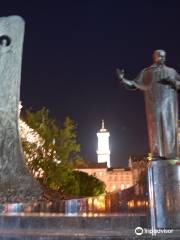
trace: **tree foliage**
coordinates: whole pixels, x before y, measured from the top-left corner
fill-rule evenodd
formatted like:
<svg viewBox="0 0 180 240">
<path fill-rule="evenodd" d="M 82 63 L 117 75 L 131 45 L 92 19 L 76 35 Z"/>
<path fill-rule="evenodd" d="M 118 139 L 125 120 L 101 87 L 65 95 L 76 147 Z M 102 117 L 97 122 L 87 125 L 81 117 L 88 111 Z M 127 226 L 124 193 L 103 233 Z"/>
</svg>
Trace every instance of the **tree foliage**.
<svg viewBox="0 0 180 240">
<path fill-rule="evenodd" d="M 76 140 L 76 126 L 73 121 L 67 117 L 64 122 L 62 127 L 59 127 L 56 121 L 49 118 L 49 111 L 45 108 L 41 109 L 41 110 L 34 113 L 30 111 L 26 111 L 26 122 L 29 127 L 39 136 L 39 140 L 34 142 L 30 142 L 27 138 L 22 138 L 22 143 L 24 151 L 27 164 L 30 170 L 36 177 L 40 179 L 42 183 L 48 185 L 54 189 L 58 189 L 62 187 L 62 182 L 67 180 L 69 176 L 71 179 L 73 168 L 77 163 L 81 163 L 82 159 L 80 156 L 80 146 Z"/>
<path fill-rule="evenodd" d="M 62 126 L 58 126 L 57 122 L 54 120 L 49 118 L 49 113 L 48 109 L 44 108 L 36 112 L 26 111 L 26 122 L 33 132 L 34 133 L 30 135 L 36 135 L 35 141 L 31 140 L 34 138 L 27 139 L 26 134 L 21 134 L 22 143 L 24 154 L 26 161 L 28 167 L 31 172 L 42 184 L 46 185 L 55 190 L 59 190 L 65 193 L 71 194 L 76 196 L 81 195 L 88 196 L 97 195 L 104 192 L 105 188 L 102 182 L 92 176 L 88 176 L 87 174 L 74 171 L 76 165 L 85 165 L 80 155 L 80 146 L 77 142 L 77 135 L 76 131 L 77 127 L 73 120 L 68 117 L 64 120 Z"/>
<path fill-rule="evenodd" d="M 73 174 L 74 175 L 76 180 L 79 184 L 79 195 L 84 196 L 95 196 L 100 195 L 104 193 L 105 193 L 105 187 L 106 189 L 105 183 L 101 181 L 95 177 L 91 175 L 86 174 L 88 173 L 78 171 L 74 171 Z"/>
</svg>

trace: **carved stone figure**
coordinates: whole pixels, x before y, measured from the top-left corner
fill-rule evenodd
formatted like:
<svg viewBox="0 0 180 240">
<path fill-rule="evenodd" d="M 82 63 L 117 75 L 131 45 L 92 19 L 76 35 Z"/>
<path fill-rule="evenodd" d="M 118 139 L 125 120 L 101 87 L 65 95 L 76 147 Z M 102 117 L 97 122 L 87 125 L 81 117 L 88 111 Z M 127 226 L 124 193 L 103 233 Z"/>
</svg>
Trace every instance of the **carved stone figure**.
<svg viewBox="0 0 180 240">
<path fill-rule="evenodd" d="M 130 88 L 138 89 L 144 91 L 145 102 L 145 106 L 147 121 L 149 139 L 150 151 L 153 157 L 153 158 L 164 159 L 173 159 L 178 158 L 178 106 L 177 91 L 180 87 L 180 77 L 175 69 L 166 66 L 165 63 L 166 58 L 166 54 L 164 50 L 156 50 L 153 54 L 153 64 L 146 68 L 141 71 L 137 78 L 132 81 L 130 81 L 124 78 L 124 70 L 117 69 L 118 76 L 124 85 Z"/>
<path fill-rule="evenodd" d="M 18 16 L 11 16 L 9 17 L 4 17 L 0 18 L 0 202 L 6 201 L 10 202 L 17 201 L 28 201 L 35 197 L 39 196 L 41 193 L 41 189 L 39 185 L 28 172 L 24 162 L 19 135 L 18 124 L 18 109 L 20 94 L 21 67 L 23 39 L 24 35 L 24 20 Z"/>
</svg>

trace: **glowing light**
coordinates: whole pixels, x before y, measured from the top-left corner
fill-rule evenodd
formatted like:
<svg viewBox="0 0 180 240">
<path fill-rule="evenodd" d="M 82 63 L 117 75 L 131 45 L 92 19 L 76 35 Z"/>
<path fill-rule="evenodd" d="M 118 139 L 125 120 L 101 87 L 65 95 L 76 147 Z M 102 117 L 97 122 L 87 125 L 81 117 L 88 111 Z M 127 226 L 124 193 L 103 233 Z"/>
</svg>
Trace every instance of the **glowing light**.
<svg viewBox="0 0 180 240">
<path fill-rule="evenodd" d="M 120 184 L 122 185 L 120 186 L 121 190 L 124 190 L 125 186 L 124 184 Z"/>
<path fill-rule="evenodd" d="M 43 142 L 43 139 L 40 137 L 38 133 L 37 133 L 31 128 L 23 121 L 20 118 L 19 121 L 19 126 L 20 134 L 21 138 L 26 138 L 27 141 L 31 143 L 38 143 L 40 146 Z"/>
<path fill-rule="evenodd" d="M 132 200 L 128 202 L 128 207 L 130 208 L 134 208 L 134 200 Z"/>
<path fill-rule="evenodd" d="M 99 199 L 101 200 L 105 200 L 105 196 L 100 196 Z"/>
<path fill-rule="evenodd" d="M 102 129 L 101 127 L 100 132 L 97 133 L 98 141 L 98 147 L 97 151 L 98 159 L 98 163 L 108 162 L 107 163 L 108 169 L 110 166 L 110 155 L 109 142 L 109 138 L 110 134 L 109 133 L 104 127 L 104 121 L 102 121 Z"/>
<path fill-rule="evenodd" d="M 101 133 L 97 134 L 98 136 L 98 141 L 99 139 L 98 144 L 98 152 L 101 153 L 101 152 L 110 153 L 109 146 L 109 139 L 108 139 L 110 135 L 109 133 Z"/>
<path fill-rule="evenodd" d="M 147 160 L 149 161 L 153 160 L 151 159 L 153 158 L 151 153 L 148 153 Z"/>
<path fill-rule="evenodd" d="M 38 155 L 36 149 L 40 148 L 42 153 L 42 158 L 47 156 L 52 156 L 55 163 L 60 164 L 61 162 L 61 160 L 60 159 L 56 159 L 56 151 L 53 151 L 49 149 L 47 150 L 46 151 L 43 147 L 45 141 L 44 140 L 36 131 L 27 125 L 24 121 L 19 118 L 19 130 L 22 141 L 26 142 L 26 141 L 33 144 L 33 149 L 31 149 L 28 152 L 24 151 L 24 155 L 26 160 L 27 160 L 27 164 L 32 162 Z M 42 177 L 44 172 L 40 167 L 37 171 L 32 171 L 32 174 L 37 178 Z M 19 114 L 22 107 L 21 102 L 19 105 Z M 54 145 L 55 143 L 55 139 L 53 139 L 52 144 Z"/>
<path fill-rule="evenodd" d="M 93 213 L 88 213 L 88 216 L 91 217 L 93 216 Z"/>
</svg>

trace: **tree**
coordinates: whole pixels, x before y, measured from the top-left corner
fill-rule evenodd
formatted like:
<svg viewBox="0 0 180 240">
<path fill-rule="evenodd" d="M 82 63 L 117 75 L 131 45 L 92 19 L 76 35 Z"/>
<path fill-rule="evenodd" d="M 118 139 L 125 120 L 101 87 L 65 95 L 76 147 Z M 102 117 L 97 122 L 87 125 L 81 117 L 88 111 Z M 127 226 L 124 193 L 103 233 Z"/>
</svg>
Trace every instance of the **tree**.
<svg viewBox="0 0 180 240">
<path fill-rule="evenodd" d="M 59 127 L 56 121 L 49 118 L 49 111 L 45 108 L 44 108 L 34 113 L 30 111 L 26 111 L 26 123 L 20 120 L 22 144 L 27 165 L 32 174 L 43 184 L 54 190 L 58 190 L 63 193 L 78 196 L 94 196 L 102 194 L 105 192 L 105 184 L 94 176 L 90 176 L 86 173 L 77 171 L 74 170 L 77 165 L 85 165 L 80 155 L 80 146 L 76 141 L 77 136 L 76 129 L 77 127 L 72 120 L 68 116 L 61 127 Z"/>
<path fill-rule="evenodd" d="M 79 187 L 75 180 L 73 173 L 75 165 L 83 162 L 80 156 L 80 146 L 77 142 L 76 137 L 77 139 L 76 129 L 77 127 L 71 119 L 67 117 L 64 122 L 62 127 L 60 128 L 55 120 L 49 119 L 49 111 L 45 108 L 41 109 L 41 110 L 34 113 L 30 111 L 26 111 L 26 117 L 25 117 L 27 125 L 30 126 L 31 136 L 36 136 L 35 141 L 29 141 L 25 134 L 21 133 L 22 144 L 26 162 L 32 174 L 44 184 L 50 187 L 55 190 L 67 191 L 68 186 L 68 192 L 75 194 L 79 192 Z M 71 185 L 69 184 L 71 181 Z"/>
<path fill-rule="evenodd" d="M 95 196 L 100 195 L 105 193 L 105 187 L 106 189 L 105 183 L 95 177 L 84 172 L 78 171 L 74 171 L 73 174 L 75 176 L 75 180 L 79 183 L 79 195 L 82 196 Z"/>
</svg>

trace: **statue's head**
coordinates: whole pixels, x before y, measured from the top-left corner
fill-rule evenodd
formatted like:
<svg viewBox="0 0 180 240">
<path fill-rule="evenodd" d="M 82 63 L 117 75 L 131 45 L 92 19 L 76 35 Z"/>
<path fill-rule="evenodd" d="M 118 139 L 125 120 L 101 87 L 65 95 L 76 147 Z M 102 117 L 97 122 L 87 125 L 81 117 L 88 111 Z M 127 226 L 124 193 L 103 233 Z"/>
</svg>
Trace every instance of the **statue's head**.
<svg viewBox="0 0 180 240">
<path fill-rule="evenodd" d="M 153 63 L 160 64 L 164 64 L 166 59 L 166 52 L 163 50 L 155 50 L 153 53 Z"/>
</svg>

